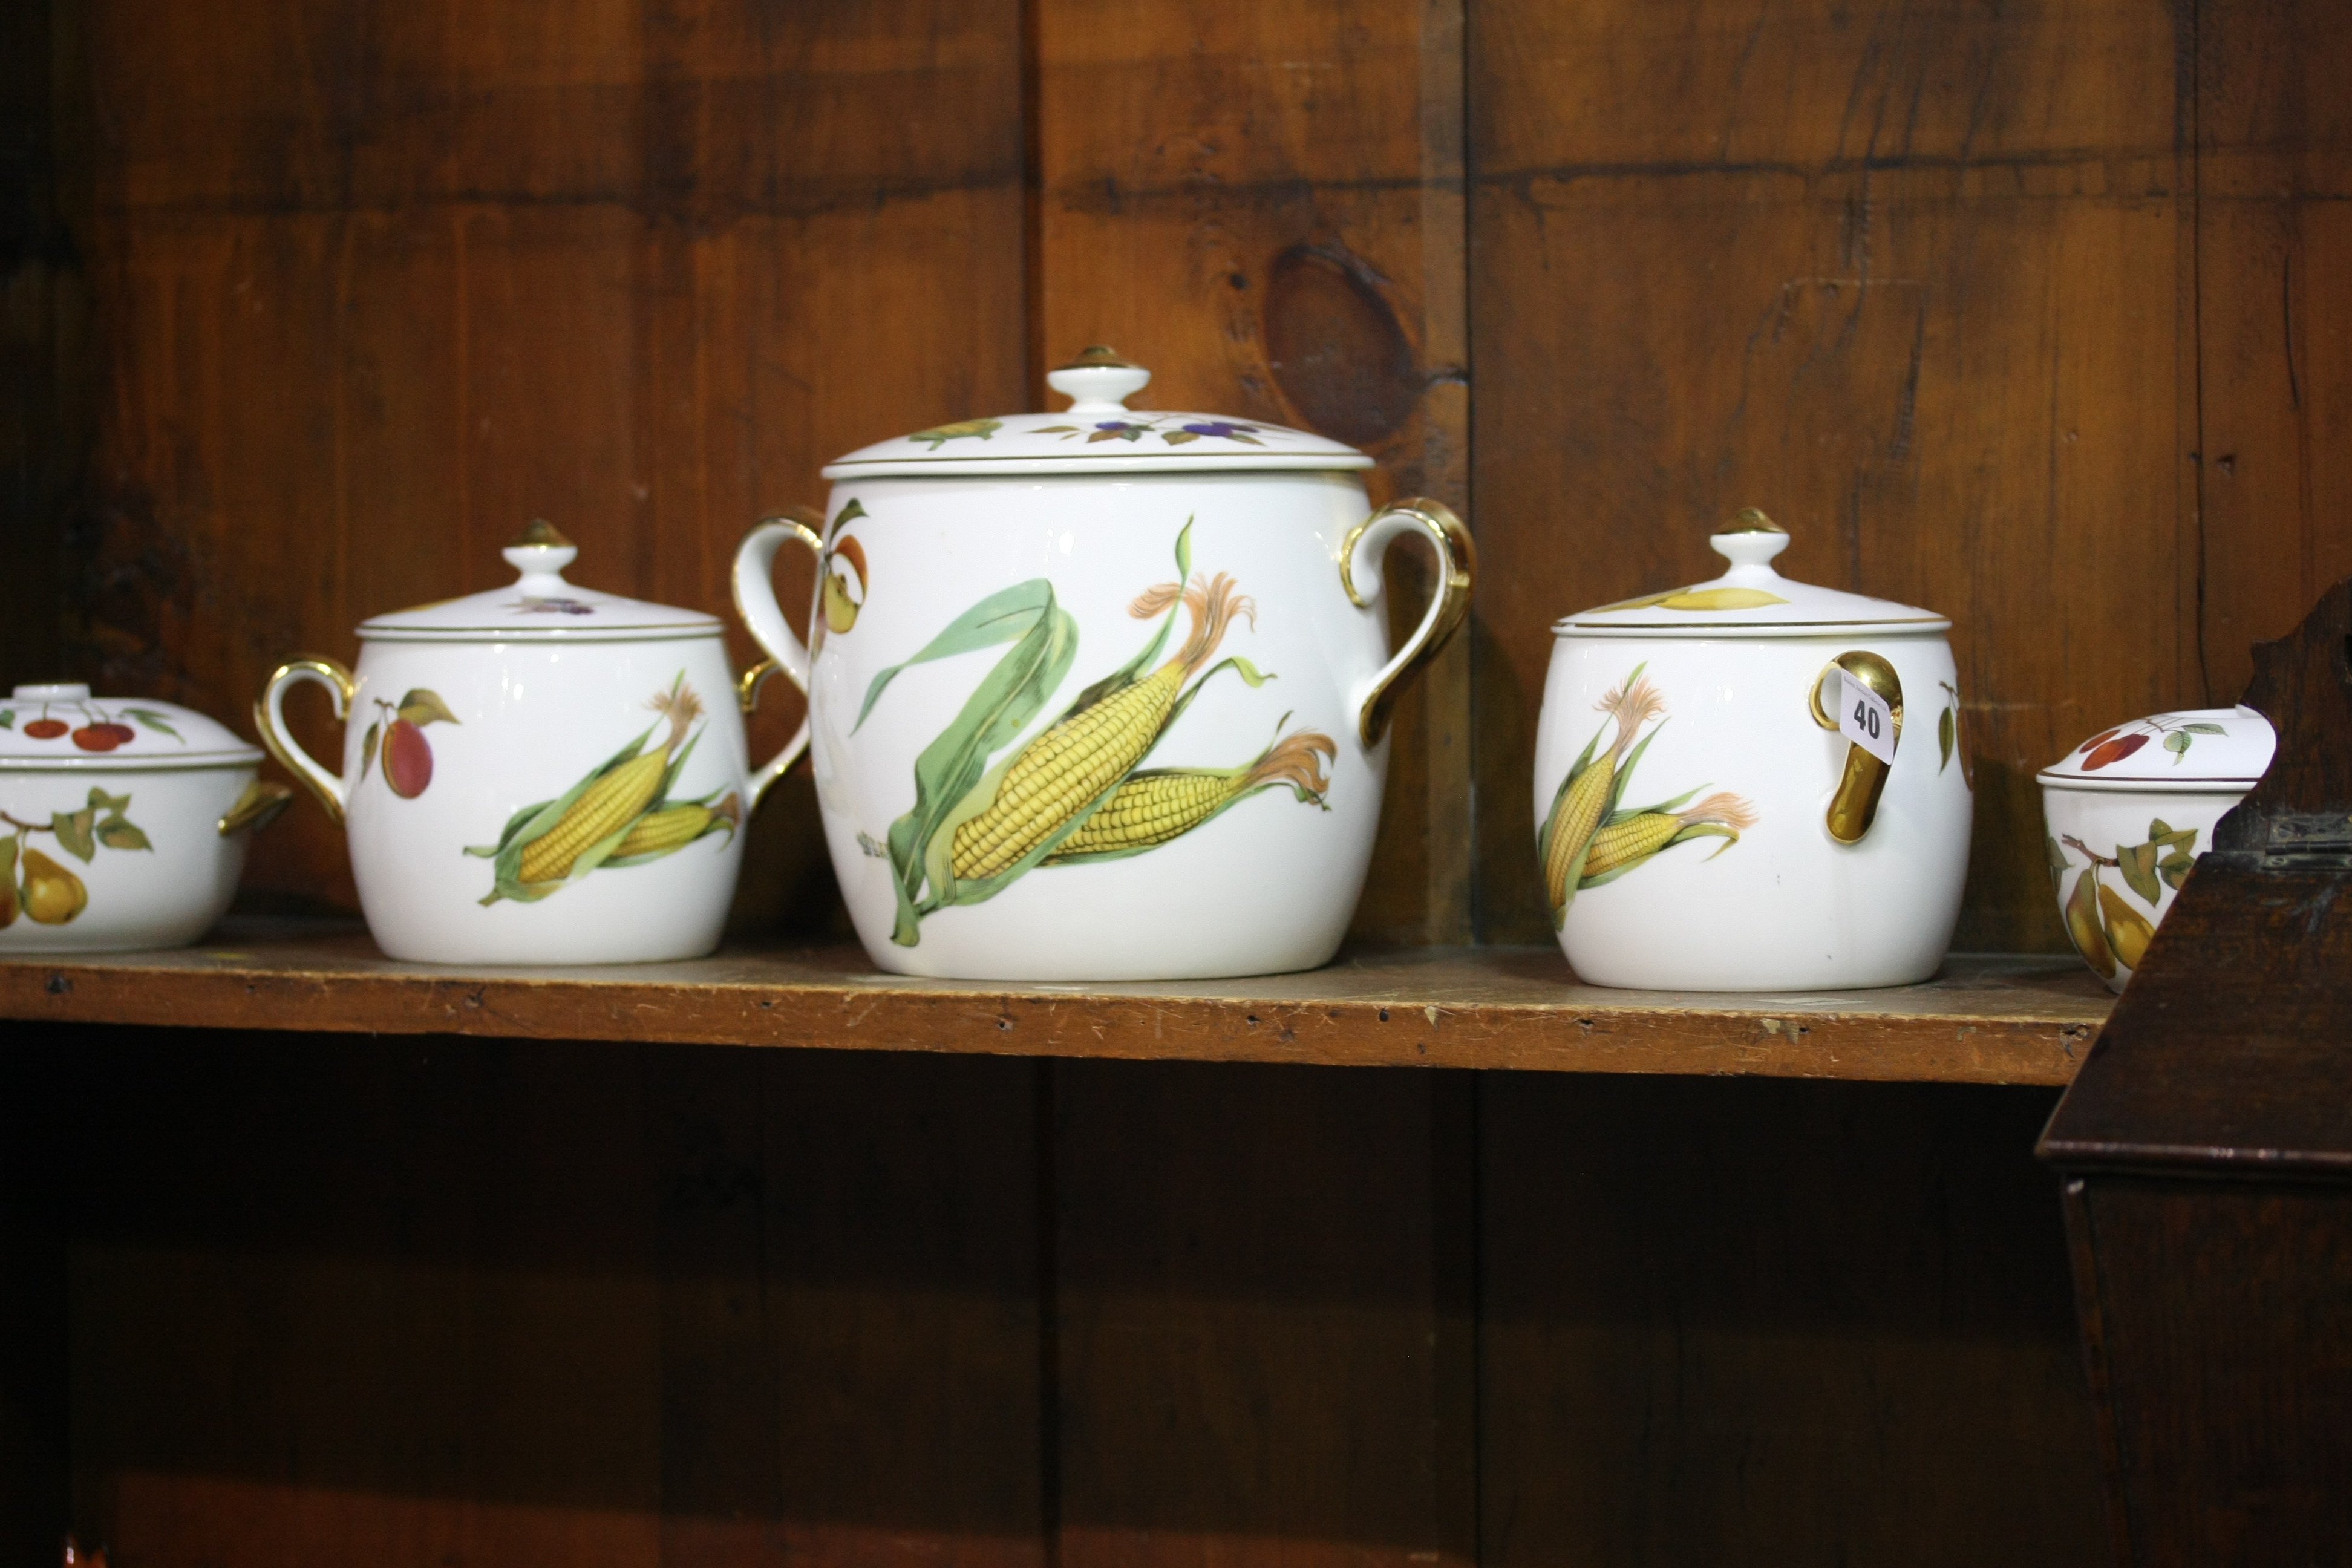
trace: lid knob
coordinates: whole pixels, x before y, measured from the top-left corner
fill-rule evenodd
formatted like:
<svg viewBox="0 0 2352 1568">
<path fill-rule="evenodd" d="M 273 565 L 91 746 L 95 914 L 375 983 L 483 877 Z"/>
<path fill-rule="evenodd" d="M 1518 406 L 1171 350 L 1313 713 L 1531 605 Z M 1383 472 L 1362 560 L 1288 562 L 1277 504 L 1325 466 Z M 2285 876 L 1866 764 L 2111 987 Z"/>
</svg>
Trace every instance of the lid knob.
<svg viewBox="0 0 2352 1568">
<path fill-rule="evenodd" d="M 1071 362 L 1048 373 L 1046 379 L 1053 390 L 1074 400 L 1068 412 L 1075 415 L 1123 413 L 1126 399 L 1141 391 L 1152 378 L 1150 371 L 1124 360 L 1107 345 L 1091 345 Z"/>
<path fill-rule="evenodd" d="M 1733 570 L 1726 575 L 1737 579 L 1745 573 L 1761 576 L 1777 576 L 1768 563 L 1784 551 L 1790 542 L 1788 531 L 1758 508 L 1745 508 L 1709 538 L 1710 547 L 1731 563 Z"/>
<path fill-rule="evenodd" d="M 67 683 L 23 684 L 15 687 L 10 700 L 20 701 L 76 701 L 88 700 L 91 695 L 90 688 L 86 683 Z"/>
<path fill-rule="evenodd" d="M 577 557 L 577 547 L 546 520 L 535 519 L 525 526 L 513 543 L 502 550 L 503 558 L 520 574 L 519 586 L 530 597 L 550 597 L 569 586 L 560 574 Z"/>
</svg>

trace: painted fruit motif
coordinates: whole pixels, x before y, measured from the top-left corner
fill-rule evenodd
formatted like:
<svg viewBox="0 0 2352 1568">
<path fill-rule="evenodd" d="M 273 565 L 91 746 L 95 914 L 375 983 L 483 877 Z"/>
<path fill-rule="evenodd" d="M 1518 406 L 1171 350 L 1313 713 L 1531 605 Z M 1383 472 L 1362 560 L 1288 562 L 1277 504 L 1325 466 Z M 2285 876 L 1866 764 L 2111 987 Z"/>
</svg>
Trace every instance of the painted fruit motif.
<svg viewBox="0 0 2352 1568">
<path fill-rule="evenodd" d="M 135 731 L 129 726 L 113 722 L 95 722 L 73 731 L 71 737 L 74 744 L 81 750 L 96 752 L 110 752 L 136 738 Z"/>
<path fill-rule="evenodd" d="M 396 704 L 381 699 L 374 700 L 380 718 L 370 725 L 363 737 L 360 782 L 363 782 L 381 753 L 383 775 L 389 789 L 399 798 L 413 799 L 421 795 L 432 782 L 435 756 L 423 727 L 436 722 L 459 723 L 439 695 L 427 689 L 412 689 Z"/>
<path fill-rule="evenodd" d="M 19 901 L 16 890 L 16 870 L 20 841 L 18 836 L 12 836 L 0 842 L 0 930 L 14 923 L 19 911 Z"/>
<path fill-rule="evenodd" d="M 2098 918 L 2098 890 L 2095 881 L 2095 867 L 2090 867 L 2079 876 L 2063 909 L 2068 935 L 2079 954 L 2103 978 L 2113 979 L 2116 966 L 2116 959 Z"/>
<path fill-rule="evenodd" d="M 30 740 L 51 741 L 70 735 L 75 747 L 89 752 L 108 752 L 138 739 L 138 731 L 129 724 L 110 717 L 103 705 L 88 698 L 42 701 L 39 716 L 24 724 L 22 733 Z M 121 710 L 153 730 L 184 745 L 185 742 L 160 712 L 151 708 L 131 707 Z M 79 713 L 83 721 L 79 727 L 52 714 L 52 707 L 62 707 Z M 14 729 L 17 710 L 0 705 L 0 729 Z"/>
<path fill-rule="evenodd" d="M 2155 931 L 2150 921 L 2127 903 L 2118 890 L 2102 884 L 2098 889 L 2099 902 L 2105 922 L 2110 947 L 2117 962 L 2126 968 L 2137 970 Z"/>
<path fill-rule="evenodd" d="M 73 921 L 88 905 L 88 889 L 78 877 L 37 849 L 27 847 L 22 850 L 23 872 L 23 903 L 25 912 L 33 921 L 58 926 Z"/>
<path fill-rule="evenodd" d="M 25 727 L 24 732 L 30 738 L 41 740 L 54 739 L 66 735 L 70 728 L 65 721 L 45 718 L 28 722 Z"/>
<path fill-rule="evenodd" d="M 2132 734 L 2111 739 L 2091 749 L 2087 754 L 2084 764 L 2085 771 L 2095 771 L 2126 759 L 2146 746 L 2148 737 L 2144 734 Z"/>
</svg>

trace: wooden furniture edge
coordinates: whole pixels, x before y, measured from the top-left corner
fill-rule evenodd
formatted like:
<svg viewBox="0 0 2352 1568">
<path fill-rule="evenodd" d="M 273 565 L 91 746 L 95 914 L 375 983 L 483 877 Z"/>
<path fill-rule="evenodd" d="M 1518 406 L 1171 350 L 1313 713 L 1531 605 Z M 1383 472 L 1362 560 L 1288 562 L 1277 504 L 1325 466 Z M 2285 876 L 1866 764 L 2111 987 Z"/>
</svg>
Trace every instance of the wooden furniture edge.
<svg viewBox="0 0 2352 1568">
<path fill-rule="evenodd" d="M 1916 989 L 1830 998 L 1648 996 L 1561 984 L 1558 1000 L 1477 996 L 1457 972 L 1410 961 L 1189 987 L 1062 987 L 920 981 L 847 971 L 811 976 L 807 964 L 780 958 L 772 983 L 761 977 L 756 955 L 730 964 L 730 978 L 448 973 L 386 964 L 182 963 L 66 955 L 0 961 L 0 1018 L 175 1026 L 853 1049 L 1061 1057 L 2048 1085 L 2067 1083 L 2105 1009 L 2063 995 L 2058 1007 L 2021 987 L 1985 987 L 1983 1012 L 1949 1005 L 1923 1010 Z"/>
</svg>

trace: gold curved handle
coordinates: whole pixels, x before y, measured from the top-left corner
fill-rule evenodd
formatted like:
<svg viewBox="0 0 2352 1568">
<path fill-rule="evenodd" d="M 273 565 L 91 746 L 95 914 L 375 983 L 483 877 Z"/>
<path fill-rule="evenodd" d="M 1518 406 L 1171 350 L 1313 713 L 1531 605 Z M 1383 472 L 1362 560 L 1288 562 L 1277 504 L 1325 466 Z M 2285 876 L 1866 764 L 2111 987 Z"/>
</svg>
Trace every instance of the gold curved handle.
<svg viewBox="0 0 2352 1568">
<path fill-rule="evenodd" d="M 226 837 L 244 829 L 259 830 L 276 819 L 292 800 L 294 792 L 288 786 L 273 781 L 257 780 L 248 784 L 230 808 L 215 824 L 219 837 Z"/>
<path fill-rule="evenodd" d="M 1876 809 L 1891 771 L 1890 764 L 1856 744 L 1849 743 L 1843 773 L 1824 818 L 1827 830 L 1836 842 L 1850 845 L 1860 843 L 1873 826 Z M 1877 654 L 1854 649 L 1834 657 L 1815 678 L 1808 700 L 1815 723 L 1834 732 L 1840 728 L 1838 719 L 1824 708 L 1821 693 L 1841 669 L 1888 703 L 1893 723 L 1892 750 L 1899 749 L 1904 714 L 1901 683 L 1891 664 Z"/>
<path fill-rule="evenodd" d="M 256 701 L 254 714 L 257 728 L 270 754 L 314 793 L 336 826 L 342 826 L 345 817 L 342 780 L 310 757 L 286 730 L 281 705 L 289 688 L 306 681 L 328 688 L 337 721 L 343 721 L 356 694 L 357 682 L 352 671 L 336 660 L 319 656 L 304 656 L 280 665 L 270 674 L 262 696 Z"/>
<path fill-rule="evenodd" d="M 1462 519 L 1443 503 L 1425 498 L 1412 498 L 1386 506 L 1350 531 L 1340 545 L 1339 563 L 1342 584 L 1352 605 L 1370 610 L 1382 593 L 1381 564 L 1389 542 L 1401 533 L 1418 529 L 1427 536 L 1438 559 L 1438 585 L 1419 626 L 1401 648 L 1356 694 L 1360 741 L 1368 749 L 1377 744 L 1386 732 L 1395 700 L 1405 686 L 1440 651 L 1467 615 L 1475 574 L 1475 545 Z"/>
<path fill-rule="evenodd" d="M 823 514 L 801 506 L 757 522 L 740 543 L 731 574 L 732 594 L 740 619 L 766 657 L 737 679 L 737 700 L 746 715 L 755 709 L 761 689 L 769 678 L 781 672 L 806 693 L 813 651 L 793 633 L 776 599 L 772 578 L 774 557 L 786 542 L 798 542 L 811 551 L 819 563 L 819 588 L 822 593 L 825 551 Z M 748 784 L 753 806 L 808 745 L 810 725 L 806 717 L 781 752 L 753 772 Z M 812 642 L 822 642 L 822 607 L 812 623 Z"/>
</svg>

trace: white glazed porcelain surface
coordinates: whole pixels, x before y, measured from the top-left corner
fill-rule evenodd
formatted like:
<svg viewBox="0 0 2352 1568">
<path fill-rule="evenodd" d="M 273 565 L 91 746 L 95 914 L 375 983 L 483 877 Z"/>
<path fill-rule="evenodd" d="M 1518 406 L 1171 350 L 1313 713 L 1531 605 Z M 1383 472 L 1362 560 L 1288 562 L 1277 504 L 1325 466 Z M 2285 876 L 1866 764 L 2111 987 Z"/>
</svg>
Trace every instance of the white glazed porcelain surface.
<svg viewBox="0 0 2352 1568">
<path fill-rule="evenodd" d="M 1787 542 L 1778 531 L 1717 535 L 1712 543 L 1736 564 L 1726 577 L 1681 594 L 1729 585 L 1746 592 L 1682 608 L 1647 605 L 1570 616 L 1558 626 L 1536 745 L 1535 803 L 1538 844 L 1564 783 L 1590 741 L 1605 756 L 1618 728 L 1599 708 L 1639 678 L 1664 706 L 1639 727 L 1618 810 L 1690 814 L 1690 837 L 1573 892 L 1558 930 L 1562 948 L 1580 978 L 1592 984 L 1643 989 L 1765 992 L 1898 985 L 1934 974 L 1948 945 L 1965 884 L 1973 806 L 1959 739 L 1958 676 L 1940 617 L 1906 606 L 1790 584 L 1768 565 Z M 1904 722 L 1872 825 L 1857 844 L 1839 843 L 1826 826 L 1851 742 L 1816 721 L 1811 702 L 1831 660 L 1853 653 L 1874 654 L 1892 666 L 1904 696 Z M 1757 622 L 1757 615 L 1808 613 L 1798 624 Z"/>
<path fill-rule="evenodd" d="M 2069 784 L 2046 772 L 2042 777 L 2050 862 L 2060 915 L 2077 951 L 2114 992 L 2122 992 L 2149 936 L 2171 908 L 2189 863 L 2210 848 L 2213 826 L 2252 788 L 2252 781 L 2235 786 L 2114 788 Z M 2123 861 L 2136 856 L 2139 862 L 2127 876 Z M 2081 900 L 2071 914 L 2070 900 Z"/>
<path fill-rule="evenodd" d="M 367 623 L 349 706 L 340 767 L 310 781 L 341 804 L 362 909 L 378 946 L 397 960 L 452 963 L 578 964 L 662 961 L 704 955 L 718 944 L 740 863 L 740 832 L 714 820 L 704 836 L 633 865 L 608 841 L 606 864 L 583 856 L 569 875 L 521 881 L 529 820 L 543 828 L 560 818 L 563 798 L 622 759 L 661 753 L 677 772 L 656 805 L 701 803 L 742 816 L 786 757 L 751 776 L 731 673 L 714 618 L 672 611 L 625 636 L 562 612 L 523 622 L 524 630 L 466 637 L 459 627 L 417 623 L 414 612 Z M 583 597 L 557 575 L 572 551 L 509 549 L 531 597 Z M 259 707 L 267 729 L 288 685 L 320 677 L 281 674 Z M 679 729 L 656 709 L 690 692 L 698 711 Z M 391 737 L 396 721 L 412 723 L 395 763 Z M 477 597 L 498 605 L 519 596 L 511 590 Z M 599 595 L 598 607 L 635 604 Z"/>
<path fill-rule="evenodd" d="M 1351 604 L 1339 568 L 1343 543 L 1369 513 L 1364 489 L 1350 473 L 1273 472 L 980 479 L 891 478 L 842 481 L 833 491 L 827 576 L 837 575 L 846 542 L 856 542 L 863 603 L 846 627 L 821 632 L 810 683 L 813 763 L 828 845 L 857 933 L 877 966 L 910 975 L 1052 981 L 1205 977 L 1293 971 L 1328 962 L 1346 930 L 1371 855 L 1388 747 L 1360 741 L 1357 716 L 1388 653 L 1377 564 L 1383 538 L 1367 537 L 1359 550 L 1356 585 L 1370 605 Z M 1319 805 L 1286 783 L 1265 787 L 1175 839 L 1126 858 L 1035 864 L 982 900 L 951 902 L 904 920 L 888 848 L 894 826 L 915 809 L 917 757 L 946 732 L 1008 653 L 1004 642 L 907 667 L 873 697 L 877 675 L 909 659 L 988 595 L 1045 582 L 1076 635 L 1068 668 L 1014 736 L 988 754 L 1001 764 L 1067 710 L 1081 691 L 1134 659 L 1173 617 L 1168 644 L 1142 668 L 1158 668 L 1180 650 L 1189 622 L 1165 591 L 1181 579 L 1175 552 L 1189 525 L 1190 578 L 1197 586 L 1225 574 L 1255 613 L 1233 619 L 1192 700 L 1139 766 L 1241 770 L 1264 756 L 1278 737 L 1321 736 L 1328 783 Z M 1258 686 L 1216 662 L 1238 657 L 1267 678 Z"/>
<path fill-rule="evenodd" d="M 2267 720 L 2254 709 L 2240 707 L 2159 713 L 2109 729 L 2087 738 L 2039 776 L 2045 781 L 2079 780 L 2086 784 L 2164 790 L 2201 784 L 2233 784 L 2249 786 L 2265 773 L 2275 751 L 2275 731 Z"/>
<path fill-rule="evenodd" d="M 218 824 L 255 779 L 261 752 L 203 714 L 170 704 L 137 699 L 91 699 L 85 686 L 18 687 L 0 709 L 0 858 L 9 885 L 0 899 L 0 953 L 118 951 L 184 945 L 200 938 L 228 909 L 242 867 L 251 830 L 220 833 Z M 119 722 L 135 734 L 100 752 L 75 747 L 73 734 L 85 726 Z M 75 726 L 65 735 L 24 734 L 45 719 Z"/>
</svg>

